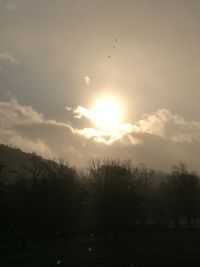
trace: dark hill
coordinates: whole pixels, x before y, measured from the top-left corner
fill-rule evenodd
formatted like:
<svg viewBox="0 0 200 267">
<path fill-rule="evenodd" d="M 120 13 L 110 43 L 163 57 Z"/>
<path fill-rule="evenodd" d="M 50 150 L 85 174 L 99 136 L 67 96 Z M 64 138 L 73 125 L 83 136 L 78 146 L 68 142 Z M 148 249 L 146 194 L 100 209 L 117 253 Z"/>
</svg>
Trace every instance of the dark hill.
<svg viewBox="0 0 200 267">
<path fill-rule="evenodd" d="M 2 176 L 9 182 L 13 177 L 16 171 L 22 168 L 31 158 L 32 157 L 37 155 L 34 153 L 28 153 L 24 152 L 18 148 L 13 147 L 6 145 L 0 144 L 0 168 L 2 171 Z"/>
</svg>

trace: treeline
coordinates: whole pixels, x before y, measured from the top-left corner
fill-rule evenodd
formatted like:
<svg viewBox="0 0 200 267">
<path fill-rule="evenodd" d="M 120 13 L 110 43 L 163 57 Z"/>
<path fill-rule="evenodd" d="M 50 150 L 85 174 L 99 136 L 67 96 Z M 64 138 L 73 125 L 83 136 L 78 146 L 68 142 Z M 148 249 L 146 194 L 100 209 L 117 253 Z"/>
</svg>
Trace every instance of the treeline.
<svg viewBox="0 0 200 267">
<path fill-rule="evenodd" d="M 110 237 L 116 240 L 121 233 L 146 229 L 150 226 L 159 229 L 166 226 L 175 228 L 186 227 L 191 230 L 196 227 L 200 218 L 200 179 L 197 173 L 187 170 L 185 164 L 181 163 L 173 167 L 170 173 L 164 173 L 148 169 L 143 166 L 136 166 L 128 162 L 112 160 L 92 160 L 84 173 L 80 173 L 63 160 L 58 162 L 44 160 L 34 155 L 26 165 L 11 174 L 14 178 L 9 184 L 5 178 L 4 166 L 0 164 L 0 242 L 12 241 L 21 243 L 22 248 L 26 247 L 28 243 L 59 242 L 65 244 L 70 237 L 89 233 L 98 234 L 105 238 Z"/>
</svg>

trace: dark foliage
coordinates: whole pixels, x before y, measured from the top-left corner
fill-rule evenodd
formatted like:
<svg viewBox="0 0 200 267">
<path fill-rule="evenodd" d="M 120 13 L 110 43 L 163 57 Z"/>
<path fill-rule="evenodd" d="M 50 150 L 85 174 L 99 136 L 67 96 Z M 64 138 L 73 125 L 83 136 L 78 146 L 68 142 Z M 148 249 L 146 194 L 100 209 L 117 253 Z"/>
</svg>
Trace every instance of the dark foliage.
<svg viewBox="0 0 200 267">
<path fill-rule="evenodd" d="M 0 164 L 0 243 L 17 242 L 24 250 L 28 245 L 35 246 L 42 245 L 46 243 L 66 244 L 71 237 L 90 233 L 102 235 L 104 239 L 119 239 L 121 233 L 148 231 L 160 231 L 160 229 L 173 227 L 177 229 L 184 228 L 193 229 L 198 226 L 200 215 L 200 180 L 198 175 L 194 172 L 189 171 L 183 163 L 174 166 L 170 174 L 150 170 L 142 166 L 135 166 L 129 162 L 125 162 L 113 160 L 92 160 L 86 173 L 80 173 L 62 159 L 58 162 L 45 160 L 35 155 L 29 155 L 28 160 L 13 172 L 9 170 L 9 175 L 13 175 L 13 179 L 8 183 L 6 179 L 5 162 Z"/>
</svg>

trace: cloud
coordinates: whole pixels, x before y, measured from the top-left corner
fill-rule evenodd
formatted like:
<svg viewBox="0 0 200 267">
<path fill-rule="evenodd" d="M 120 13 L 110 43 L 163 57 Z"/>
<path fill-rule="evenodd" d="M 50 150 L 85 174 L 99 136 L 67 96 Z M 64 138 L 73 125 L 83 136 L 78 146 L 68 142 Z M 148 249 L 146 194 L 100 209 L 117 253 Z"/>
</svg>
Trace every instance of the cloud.
<svg viewBox="0 0 200 267">
<path fill-rule="evenodd" d="M 91 81 L 89 76 L 84 76 L 84 79 L 87 86 L 91 85 L 90 84 L 90 80 Z"/>
<path fill-rule="evenodd" d="M 44 118 L 42 114 L 37 112 L 34 110 L 29 106 L 25 106 L 19 105 L 17 101 L 13 99 L 11 101 L 7 102 L 1 102 L 0 105 L 0 127 L 8 128 L 16 124 L 18 125 L 23 124 L 21 125 L 43 122 Z"/>
<path fill-rule="evenodd" d="M 160 169 L 167 169 L 173 164 L 181 160 L 187 162 L 191 167 L 200 171 L 199 163 L 200 137 L 200 123 L 197 121 L 187 121 L 183 118 L 176 115 L 165 109 L 162 109 L 152 114 L 147 114 L 139 121 L 135 125 L 129 124 L 123 124 L 124 129 L 121 134 L 121 137 L 111 141 L 111 137 L 104 132 L 102 134 L 98 129 L 90 127 L 76 128 L 71 126 L 73 121 L 69 124 L 45 118 L 44 115 L 38 112 L 31 107 L 21 105 L 15 100 L 4 102 L 0 102 L 0 142 L 6 144 L 11 144 L 17 146 L 23 150 L 29 152 L 35 152 L 47 158 L 52 158 L 65 157 L 72 163 L 82 167 L 90 158 L 108 157 L 124 159 L 129 159 L 136 163 L 144 163 L 149 167 Z M 80 109 L 87 115 L 88 110 Z"/>
<path fill-rule="evenodd" d="M 171 113 L 167 110 L 163 109 L 151 115 L 147 114 L 142 117 L 144 117 L 143 119 L 139 121 L 137 125 L 142 133 L 147 133 L 155 135 L 162 137 L 165 137 L 166 133 L 165 132 L 166 123 L 170 121 L 171 117 Z"/>
<path fill-rule="evenodd" d="M 96 141 L 101 143 L 110 144 L 122 138 L 123 136 L 128 134 L 134 131 L 137 131 L 137 127 L 134 125 L 127 123 L 119 123 L 113 127 L 107 128 L 100 127 L 86 128 L 78 130 L 76 131 L 80 134 L 90 139 L 91 138 Z M 75 118 L 76 118 L 80 119 L 85 118 L 89 119 L 94 125 L 95 117 L 95 111 L 86 108 L 81 106 L 79 106 L 74 110 Z"/>
<path fill-rule="evenodd" d="M 80 136 L 79 134 L 75 134 L 75 130 L 69 125 L 65 123 L 54 121 L 56 120 L 49 120 L 44 118 L 43 114 L 36 112 L 32 107 L 28 106 L 23 106 L 19 104 L 16 100 L 12 99 L 11 101 L 5 102 L 0 102 L 0 142 L 5 144 L 9 144 L 17 146 L 23 150 L 26 151 L 38 153 L 47 158 L 52 158 L 56 157 L 65 156 L 69 153 L 71 157 L 73 162 L 77 162 L 80 153 L 77 149 L 81 144 Z M 73 158 L 71 156 L 74 154 Z"/>
<path fill-rule="evenodd" d="M 0 61 L 5 60 L 5 61 L 9 61 L 9 62 L 14 64 L 18 63 L 17 59 L 11 54 L 6 52 L 4 53 L 0 53 Z"/>
<path fill-rule="evenodd" d="M 86 128 L 79 130 L 82 135 L 93 141 L 92 149 L 91 150 L 93 155 L 99 156 L 103 156 L 107 155 L 116 158 L 130 159 L 137 163 L 146 163 L 148 166 L 159 169 L 164 169 L 168 168 L 178 161 L 185 161 L 192 167 L 199 170 L 198 153 L 198 149 L 200 149 L 200 122 L 187 120 L 180 116 L 166 109 L 161 109 L 151 114 L 144 114 L 142 119 L 133 125 L 134 124 L 121 124 L 118 130 L 123 129 L 122 133 L 117 132 L 117 136 L 116 140 L 113 132 L 110 137 L 94 128 Z M 92 117 L 89 110 L 80 106 L 76 111 L 78 114 L 80 119 L 84 116 L 88 118 Z M 94 151 L 96 147 L 98 152 Z M 97 147 L 96 142 L 100 145 Z"/>
<path fill-rule="evenodd" d="M 183 142 L 187 143 L 200 142 L 200 133 L 194 133 L 192 134 L 178 134 L 172 137 L 171 140 L 173 140 L 173 141 L 182 143 Z"/>
<path fill-rule="evenodd" d="M 196 121 L 186 121 L 185 119 L 178 115 L 174 115 L 173 113 L 168 110 L 164 109 L 159 110 L 153 114 L 147 114 L 142 117 L 145 117 L 136 124 L 138 128 L 138 132 L 145 133 L 146 133 L 175 141 L 181 141 L 179 140 L 185 141 L 184 140 L 188 142 L 188 136 L 195 136 L 199 134 L 200 128 L 200 122 Z M 182 137 L 185 136 L 184 138 Z"/>
<path fill-rule="evenodd" d="M 67 106 L 64 108 L 68 111 L 71 111 L 72 109 L 72 108 Z"/>
<path fill-rule="evenodd" d="M 80 119 L 84 117 L 89 119 L 92 120 L 93 118 L 93 116 L 92 111 L 84 107 L 80 106 L 79 106 L 74 110 L 75 118 L 76 118 Z"/>
<path fill-rule="evenodd" d="M 128 136 L 128 140 L 132 141 L 133 144 L 138 143 L 130 134 L 133 133 L 137 133 L 141 134 L 145 133 L 167 139 L 172 140 L 176 142 L 188 142 L 192 140 L 197 140 L 199 133 L 200 127 L 200 123 L 196 121 L 187 121 L 179 115 L 175 115 L 168 110 L 164 109 L 161 109 L 156 112 L 152 114 L 144 114 L 142 119 L 136 124 L 124 123 L 120 123 L 117 127 L 108 130 L 104 129 L 92 128 L 86 128 L 78 130 L 79 133 L 85 137 L 94 139 L 95 141 L 102 142 L 106 144 L 110 144 L 118 140 L 123 138 L 124 136 Z M 94 116 L 93 111 L 79 105 L 74 111 L 75 117 L 79 119 L 86 118 L 93 122 Z"/>
</svg>

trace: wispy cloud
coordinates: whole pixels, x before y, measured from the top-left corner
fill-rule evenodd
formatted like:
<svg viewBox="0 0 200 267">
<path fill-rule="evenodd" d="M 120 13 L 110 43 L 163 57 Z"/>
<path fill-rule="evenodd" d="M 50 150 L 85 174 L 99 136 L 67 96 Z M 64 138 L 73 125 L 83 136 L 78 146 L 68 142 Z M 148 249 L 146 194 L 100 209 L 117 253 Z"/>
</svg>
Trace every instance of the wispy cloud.
<svg viewBox="0 0 200 267">
<path fill-rule="evenodd" d="M 14 63 L 14 64 L 18 63 L 17 59 L 11 54 L 7 52 L 3 52 L 5 53 L 0 53 L 0 61 L 3 60 L 9 61 L 10 63 Z"/>
<path fill-rule="evenodd" d="M 6 102 L 1 102 L 0 105 L 0 127 L 9 127 L 16 124 L 21 125 L 35 123 L 39 123 L 43 121 L 44 119 L 42 114 L 37 112 L 29 106 L 25 106 L 19 105 L 17 101 L 14 99 L 10 100 L 12 101 Z"/>
<path fill-rule="evenodd" d="M 68 111 L 71 111 L 72 109 L 72 108 L 67 106 L 64 108 Z"/>
</svg>

